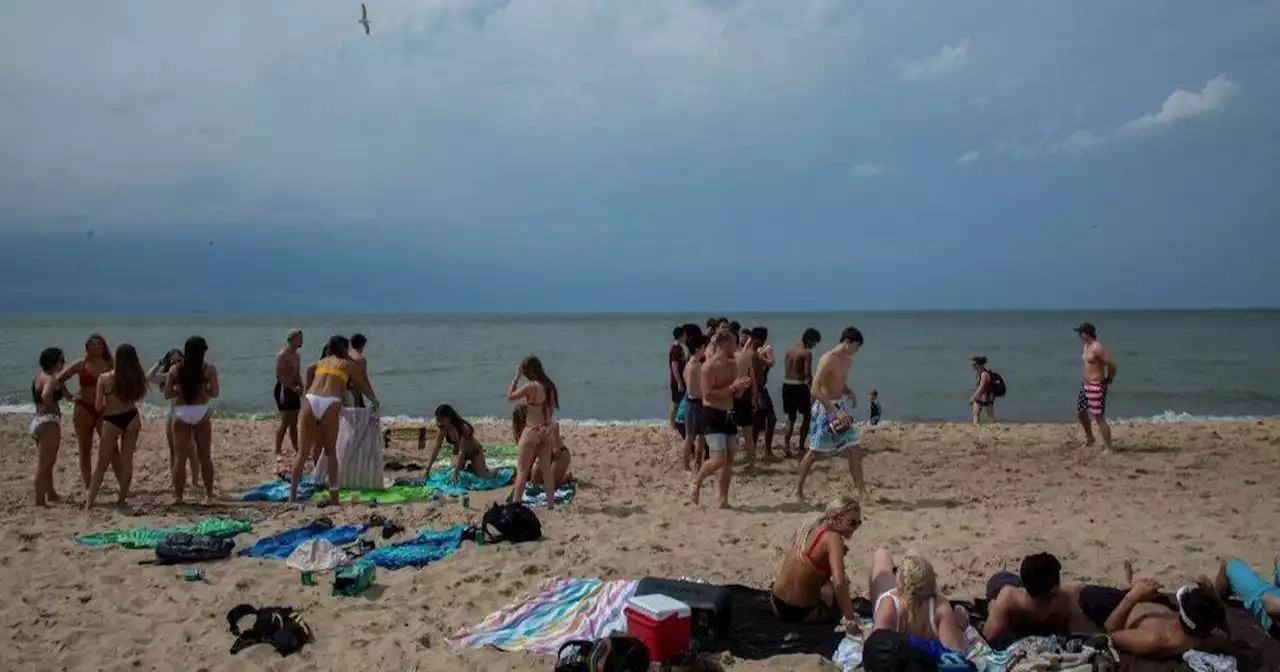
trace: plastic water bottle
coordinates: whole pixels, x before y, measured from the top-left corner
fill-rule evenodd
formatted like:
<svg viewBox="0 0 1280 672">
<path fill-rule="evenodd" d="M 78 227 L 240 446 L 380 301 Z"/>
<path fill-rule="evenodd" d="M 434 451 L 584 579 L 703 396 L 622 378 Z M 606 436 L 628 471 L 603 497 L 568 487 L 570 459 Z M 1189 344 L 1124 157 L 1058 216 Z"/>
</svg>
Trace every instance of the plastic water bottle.
<svg viewBox="0 0 1280 672">
<path fill-rule="evenodd" d="M 464 509 L 470 509 L 469 495 L 468 493 L 464 493 L 462 497 L 462 505 Z"/>
</svg>

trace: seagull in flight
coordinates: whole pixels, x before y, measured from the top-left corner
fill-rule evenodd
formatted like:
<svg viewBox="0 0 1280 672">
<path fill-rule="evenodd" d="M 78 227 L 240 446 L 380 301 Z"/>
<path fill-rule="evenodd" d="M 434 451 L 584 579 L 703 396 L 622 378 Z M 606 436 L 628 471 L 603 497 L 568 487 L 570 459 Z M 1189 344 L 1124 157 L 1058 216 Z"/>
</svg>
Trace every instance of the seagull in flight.
<svg viewBox="0 0 1280 672">
<path fill-rule="evenodd" d="M 362 2 L 362 18 L 357 22 L 363 25 L 367 36 L 370 32 L 370 22 L 368 19 L 367 8 Z"/>
</svg>

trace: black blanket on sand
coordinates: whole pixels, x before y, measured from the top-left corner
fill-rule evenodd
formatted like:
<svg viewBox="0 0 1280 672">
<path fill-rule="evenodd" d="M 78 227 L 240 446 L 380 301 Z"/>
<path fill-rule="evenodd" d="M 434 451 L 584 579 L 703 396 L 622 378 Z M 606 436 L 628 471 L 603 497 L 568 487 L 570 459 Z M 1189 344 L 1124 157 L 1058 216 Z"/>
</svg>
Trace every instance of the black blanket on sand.
<svg viewBox="0 0 1280 672">
<path fill-rule="evenodd" d="M 729 592 L 731 620 L 729 638 L 714 643 L 713 651 L 725 651 L 740 659 L 759 660 L 775 656 L 794 654 L 815 654 L 830 659 L 845 636 L 832 625 L 808 625 L 781 622 L 773 611 L 770 592 L 738 585 L 725 586 Z M 871 604 L 860 598 L 855 598 L 855 610 L 870 613 Z"/>
</svg>

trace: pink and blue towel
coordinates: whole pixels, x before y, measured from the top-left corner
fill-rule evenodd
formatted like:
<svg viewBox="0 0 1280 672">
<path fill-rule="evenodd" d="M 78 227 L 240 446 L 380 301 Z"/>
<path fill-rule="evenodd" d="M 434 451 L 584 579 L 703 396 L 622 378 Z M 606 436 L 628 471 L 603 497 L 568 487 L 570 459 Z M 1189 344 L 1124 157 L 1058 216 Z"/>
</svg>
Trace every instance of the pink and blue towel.
<svg viewBox="0 0 1280 672">
<path fill-rule="evenodd" d="M 634 593 L 638 582 L 633 580 L 604 581 L 597 579 L 566 578 L 548 582 L 539 593 L 492 614 L 472 628 L 462 630 L 445 641 L 453 648 L 491 646 L 508 651 L 526 650 L 554 656 L 565 642 L 575 640 L 594 640 L 607 636 L 616 630 L 625 630 L 623 611 L 627 601 Z"/>
</svg>

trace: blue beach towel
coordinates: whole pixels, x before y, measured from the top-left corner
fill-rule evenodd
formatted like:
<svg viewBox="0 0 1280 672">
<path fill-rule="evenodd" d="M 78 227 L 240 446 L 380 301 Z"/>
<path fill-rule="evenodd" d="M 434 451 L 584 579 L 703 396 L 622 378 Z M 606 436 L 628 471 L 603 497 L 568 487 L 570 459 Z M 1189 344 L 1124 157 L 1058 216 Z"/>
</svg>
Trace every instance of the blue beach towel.
<svg viewBox="0 0 1280 672">
<path fill-rule="evenodd" d="M 242 501 L 263 502 L 288 502 L 290 484 L 289 480 L 277 479 L 255 487 L 242 495 Z M 300 480 L 298 493 L 300 501 L 308 501 L 318 489 L 318 485 L 312 477 L 308 475 Z"/>
<path fill-rule="evenodd" d="M 543 487 L 533 483 L 526 485 L 523 502 L 527 507 L 546 507 L 547 499 Z M 557 488 L 554 494 L 556 505 L 566 505 L 572 502 L 576 493 L 576 482 L 570 482 Z"/>
<path fill-rule="evenodd" d="M 335 527 L 320 521 L 313 521 L 307 525 L 291 529 L 260 540 L 251 546 L 238 552 L 241 556 L 280 559 L 285 559 L 300 545 L 306 541 L 314 539 L 326 539 L 336 546 L 340 546 L 351 543 L 358 539 L 367 526 L 362 525 L 347 525 Z"/>
<path fill-rule="evenodd" d="M 460 473 L 458 483 L 449 482 L 453 471 L 452 467 L 435 471 L 425 480 L 425 485 L 442 494 L 454 496 L 460 496 L 470 491 L 482 491 L 499 489 L 510 485 L 514 479 L 514 468 L 502 468 L 494 470 L 491 476 L 483 478 L 469 472 L 464 471 Z"/>
<path fill-rule="evenodd" d="M 364 558 L 375 563 L 379 567 L 390 570 L 412 567 L 419 568 L 443 559 L 459 548 L 461 544 L 461 538 L 464 526 L 458 525 L 442 531 L 423 530 L 414 539 L 387 546 L 383 546 L 367 553 Z"/>
</svg>

